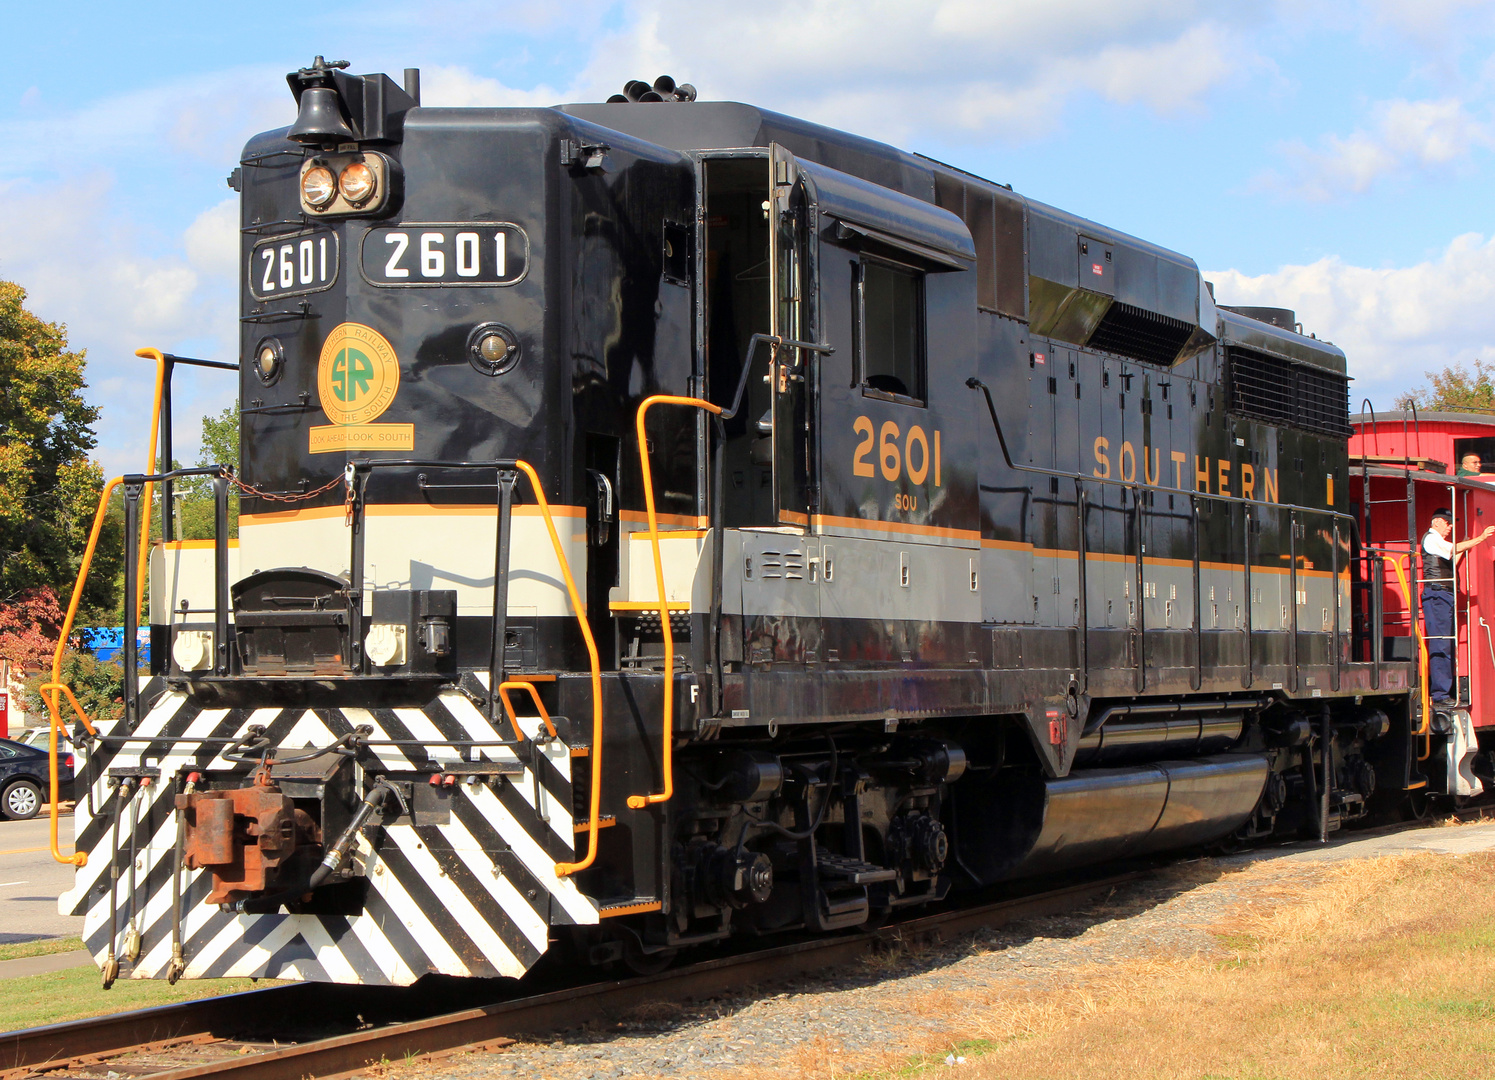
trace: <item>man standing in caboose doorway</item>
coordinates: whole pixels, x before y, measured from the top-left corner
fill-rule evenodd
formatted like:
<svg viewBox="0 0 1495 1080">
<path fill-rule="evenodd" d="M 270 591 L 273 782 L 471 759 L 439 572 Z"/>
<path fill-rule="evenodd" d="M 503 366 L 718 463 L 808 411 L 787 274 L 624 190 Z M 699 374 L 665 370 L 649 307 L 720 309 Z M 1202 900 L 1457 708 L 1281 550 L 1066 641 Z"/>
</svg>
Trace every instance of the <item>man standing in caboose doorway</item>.
<svg viewBox="0 0 1495 1080">
<path fill-rule="evenodd" d="M 1452 512 L 1446 508 L 1439 508 L 1432 516 L 1429 529 L 1422 540 L 1423 582 L 1421 597 L 1429 662 L 1428 682 L 1432 700 L 1438 704 L 1453 704 L 1457 702 L 1453 691 L 1454 619 L 1456 587 L 1454 570 L 1465 551 L 1482 543 L 1495 534 L 1495 525 L 1487 527 L 1479 536 L 1458 542 L 1452 542 Z"/>
</svg>

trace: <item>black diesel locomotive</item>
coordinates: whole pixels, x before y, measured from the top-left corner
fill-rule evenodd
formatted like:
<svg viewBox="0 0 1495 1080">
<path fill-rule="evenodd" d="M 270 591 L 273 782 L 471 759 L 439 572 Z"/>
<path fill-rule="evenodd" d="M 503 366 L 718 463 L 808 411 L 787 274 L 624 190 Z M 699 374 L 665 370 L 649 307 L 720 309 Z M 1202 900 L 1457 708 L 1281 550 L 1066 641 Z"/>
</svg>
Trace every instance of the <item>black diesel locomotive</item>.
<svg viewBox="0 0 1495 1080">
<path fill-rule="evenodd" d="M 76 846 L 90 855 L 63 907 L 87 915 L 86 942 L 111 977 L 245 976 L 404 984 L 428 973 L 517 976 L 562 943 L 585 960 L 656 967 L 682 947 L 744 934 L 859 927 L 952 893 L 1107 858 L 1276 833 L 1326 833 L 1417 786 L 1412 665 L 1379 661 L 1352 570 L 1363 557 L 1347 502 L 1347 383 L 1343 353 L 1296 330 L 1289 313 L 1219 308 L 1192 261 L 919 155 L 742 104 L 697 102 L 690 86 L 634 83 L 610 102 L 543 109 L 421 108 L 417 77 L 355 76 L 322 60 L 289 76 L 298 121 L 252 139 L 229 183 L 242 195 L 242 505 L 238 546 L 166 542 L 153 552 L 151 627 L 158 670 L 95 744 Z"/>
</svg>

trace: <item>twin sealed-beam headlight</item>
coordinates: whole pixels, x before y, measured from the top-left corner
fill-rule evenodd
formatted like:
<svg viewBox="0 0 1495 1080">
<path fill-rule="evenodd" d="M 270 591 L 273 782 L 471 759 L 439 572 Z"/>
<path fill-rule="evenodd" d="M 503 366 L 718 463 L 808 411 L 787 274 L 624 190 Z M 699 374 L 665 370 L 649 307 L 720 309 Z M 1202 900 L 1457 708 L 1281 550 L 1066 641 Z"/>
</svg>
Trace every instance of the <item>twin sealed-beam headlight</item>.
<svg viewBox="0 0 1495 1080">
<path fill-rule="evenodd" d="M 387 201 L 392 165 L 387 158 L 377 153 L 364 151 L 338 155 L 320 155 L 303 163 L 300 178 L 300 193 L 303 208 L 321 215 L 377 212 Z"/>
<path fill-rule="evenodd" d="M 331 170 L 325 166 L 315 165 L 305 171 L 302 177 L 301 186 L 303 199 L 311 206 L 321 208 L 331 204 L 338 194 L 338 183 Z"/>
<path fill-rule="evenodd" d="M 365 162 L 353 162 L 343 170 L 337 182 L 342 195 L 349 203 L 359 205 L 370 199 L 376 192 L 376 180 L 373 172 Z"/>
</svg>

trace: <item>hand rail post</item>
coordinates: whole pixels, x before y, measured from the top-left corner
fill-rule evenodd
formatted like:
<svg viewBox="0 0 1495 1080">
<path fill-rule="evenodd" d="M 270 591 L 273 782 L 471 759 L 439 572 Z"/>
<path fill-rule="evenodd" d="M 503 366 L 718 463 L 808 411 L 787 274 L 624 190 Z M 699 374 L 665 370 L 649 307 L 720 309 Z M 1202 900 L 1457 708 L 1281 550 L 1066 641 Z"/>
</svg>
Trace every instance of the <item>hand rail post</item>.
<svg viewBox="0 0 1495 1080">
<path fill-rule="evenodd" d="M 1338 692 L 1340 688 L 1341 674 L 1340 646 L 1341 621 L 1340 608 L 1339 545 L 1340 536 L 1338 520 L 1332 522 L 1332 541 L 1331 574 L 1333 617 L 1332 655 L 1331 660 L 1331 684 L 1333 692 Z"/>
<path fill-rule="evenodd" d="M 136 557 L 138 553 L 136 532 L 140 518 L 140 503 L 145 484 L 142 479 L 138 476 L 127 478 L 124 487 L 124 526 L 126 549 L 124 563 L 124 605 L 122 662 L 124 667 L 123 688 L 124 724 L 127 730 L 132 730 L 138 720 L 138 654 L 137 635 L 139 622 L 138 593 L 140 586 L 140 569 Z"/>
<path fill-rule="evenodd" d="M 1298 581 L 1297 512 L 1290 509 L 1288 522 L 1289 526 L 1289 579 L 1291 599 L 1288 608 L 1288 647 L 1289 689 L 1295 695 L 1299 689 L 1298 594 Z"/>
<path fill-rule="evenodd" d="M 350 656 L 352 670 L 361 674 L 363 669 L 362 630 L 364 611 L 373 605 L 364 605 L 364 569 L 366 554 L 366 493 L 370 475 L 365 463 L 349 462 L 345 475 L 348 491 L 351 537 L 348 601 L 348 615 L 350 627 Z"/>
<path fill-rule="evenodd" d="M 1202 649 L 1201 555 L 1200 548 L 1200 515 L 1197 495 L 1190 493 L 1192 544 L 1192 566 L 1194 653 L 1195 664 L 1191 677 L 1191 689 L 1196 690 L 1201 689 L 1203 678 Z"/>
<path fill-rule="evenodd" d="M 1088 503 L 1083 480 L 1077 477 L 1075 482 L 1078 524 L 1078 633 L 1080 679 L 1079 688 L 1081 693 L 1088 693 L 1088 542 L 1086 534 Z"/>
<path fill-rule="evenodd" d="M 1130 489 L 1133 498 L 1136 548 L 1134 556 L 1135 600 L 1135 620 L 1132 630 L 1136 644 L 1134 683 L 1137 693 L 1146 688 L 1145 589 L 1146 585 L 1144 551 L 1145 526 L 1142 493 L 1139 487 L 1132 485 Z"/>
<path fill-rule="evenodd" d="M 723 414 L 722 408 L 703 399 L 670 395 L 654 395 L 641 402 L 636 417 L 636 434 L 648 523 L 648 534 L 651 545 L 659 603 L 658 607 L 664 646 L 664 665 L 662 695 L 663 728 L 661 753 L 662 791 L 655 794 L 628 796 L 627 805 L 634 809 L 669 801 L 673 796 L 673 769 L 674 641 L 660 548 L 657 515 L 652 482 L 652 471 L 649 463 L 645 422 L 648 409 L 657 404 L 675 404 L 704 409 L 716 415 Z"/>
<path fill-rule="evenodd" d="M 1245 662 L 1244 669 L 1243 688 L 1250 689 L 1254 684 L 1253 604 L 1254 600 L 1252 577 L 1252 539 L 1253 509 L 1250 505 L 1245 505 L 1243 514 L 1244 536 L 1243 540 L 1244 606 Z"/>
<path fill-rule="evenodd" d="M 214 613 L 215 619 L 214 646 L 215 668 L 219 676 L 231 674 L 233 667 L 230 653 L 228 543 L 228 478 L 219 474 L 212 479 L 215 503 L 214 554 Z M 171 647 L 169 631 L 166 646 Z M 170 616 L 168 612 L 168 632 L 170 627 Z M 163 483 L 163 492 L 168 490 Z"/>
<path fill-rule="evenodd" d="M 492 638 L 490 660 L 490 682 L 487 708 L 490 725 L 497 726 L 500 690 L 505 681 L 505 653 L 507 645 L 507 616 L 513 494 L 518 474 L 512 470 L 500 468 L 496 476 L 498 497 L 497 505 L 494 586 L 492 613 Z"/>
</svg>

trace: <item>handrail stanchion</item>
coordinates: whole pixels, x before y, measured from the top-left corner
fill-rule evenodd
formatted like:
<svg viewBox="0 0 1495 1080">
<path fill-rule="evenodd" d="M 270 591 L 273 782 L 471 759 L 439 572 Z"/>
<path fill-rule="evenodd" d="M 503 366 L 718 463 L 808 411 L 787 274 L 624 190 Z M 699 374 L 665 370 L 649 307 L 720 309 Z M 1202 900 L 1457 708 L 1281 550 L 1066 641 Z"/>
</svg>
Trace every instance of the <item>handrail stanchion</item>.
<svg viewBox="0 0 1495 1080">
<path fill-rule="evenodd" d="M 1426 760 L 1430 755 L 1431 710 L 1430 691 L 1428 684 L 1428 655 L 1424 633 L 1418 619 L 1412 614 L 1411 601 L 1411 590 L 1398 558 L 1388 555 L 1382 555 L 1383 560 L 1392 567 L 1398 579 L 1408 611 L 1411 630 L 1417 640 L 1419 649 L 1419 696 L 1421 707 L 1421 726 L 1412 735 L 1427 738 L 1428 752 L 1419 756 L 1418 761 Z M 1407 555 L 1410 564 L 1411 556 Z"/>
<path fill-rule="evenodd" d="M 214 635 L 214 666 L 219 675 L 231 674 L 229 617 L 228 524 L 228 479 L 222 476 L 215 476 L 212 480 L 215 503 L 214 561 L 215 630 Z M 167 488 L 163 482 L 163 492 Z"/>
<path fill-rule="evenodd" d="M 538 474 L 530 464 L 517 459 L 513 465 L 527 476 L 541 510 L 589 656 L 593 707 L 593 731 L 590 751 L 591 779 L 589 799 L 588 854 L 577 862 L 555 864 L 555 873 L 560 878 L 591 867 L 597 856 L 602 770 L 603 721 L 600 658 L 593 634 L 562 545 Z"/>
<path fill-rule="evenodd" d="M 634 809 L 669 801 L 673 795 L 673 770 L 672 766 L 674 643 L 660 550 L 656 508 L 652 483 L 652 471 L 649 465 L 645 424 L 647 411 L 656 404 L 669 404 L 691 406 L 719 415 L 723 412 L 722 407 L 699 398 L 670 395 L 655 395 L 645 399 L 640 405 L 636 417 L 636 433 L 652 552 L 659 602 L 658 606 L 664 645 L 662 768 L 663 790 L 656 794 L 628 796 L 627 805 Z"/>
<path fill-rule="evenodd" d="M 505 655 L 507 644 L 508 579 L 511 547 L 512 503 L 518 473 L 501 468 L 496 472 L 497 504 L 494 589 L 492 615 L 493 624 L 490 661 L 490 690 L 488 702 L 488 721 L 497 727 L 499 695 L 505 683 Z M 512 720 L 514 713 L 505 696 L 503 701 Z"/>
<path fill-rule="evenodd" d="M 145 475 L 171 471 L 172 465 L 169 460 L 157 464 L 158 439 L 161 431 L 162 404 L 170 374 L 171 364 L 161 350 L 153 348 L 136 349 L 136 356 L 154 360 L 157 366 L 148 457 L 145 470 Z M 153 484 L 146 480 L 143 495 L 145 507 L 140 524 L 135 582 L 136 587 L 132 594 L 127 588 L 127 605 L 132 599 L 137 613 L 144 600 L 147 566 Z M 163 510 L 163 518 L 171 512 L 167 505 Z"/>
<path fill-rule="evenodd" d="M 96 733 L 70 689 L 61 683 L 61 664 L 66 647 L 114 490 L 124 482 L 123 477 L 116 477 L 106 483 L 101 493 L 94 520 L 53 656 L 50 682 L 42 686 L 43 697 L 49 707 L 51 726 L 49 741 L 50 829 L 51 854 L 56 862 L 82 867 L 87 864 L 87 852 L 78 851 L 69 856 L 62 855 L 58 844 L 60 783 L 58 765 L 58 735 L 63 729 L 59 707 L 59 691 L 65 691 L 90 734 Z"/>
<path fill-rule="evenodd" d="M 124 487 L 124 530 L 126 546 L 124 573 L 124 591 L 126 599 L 123 616 L 123 641 L 122 645 L 124 724 L 131 731 L 139 719 L 138 641 L 139 613 L 138 597 L 143 591 L 142 569 L 132 555 L 131 545 L 136 542 L 135 527 L 140 517 L 142 492 L 148 490 L 148 484 L 140 477 L 127 477 Z M 149 504 L 147 495 L 146 516 L 148 525 Z"/>
</svg>

